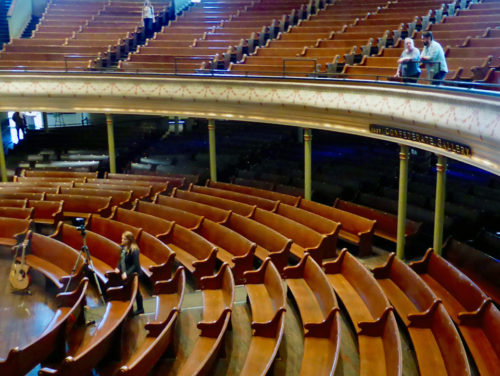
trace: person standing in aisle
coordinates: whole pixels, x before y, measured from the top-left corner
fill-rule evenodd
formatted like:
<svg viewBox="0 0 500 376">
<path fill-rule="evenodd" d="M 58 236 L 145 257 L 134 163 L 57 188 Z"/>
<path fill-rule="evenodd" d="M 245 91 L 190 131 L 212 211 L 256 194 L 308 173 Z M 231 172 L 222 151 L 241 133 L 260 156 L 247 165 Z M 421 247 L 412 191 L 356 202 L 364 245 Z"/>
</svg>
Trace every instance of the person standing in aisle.
<svg viewBox="0 0 500 376">
<path fill-rule="evenodd" d="M 145 37 L 150 39 L 153 35 L 153 25 L 155 20 L 154 15 L 154 9 L 150 1 L 151 0 L 145 0 L 142 12 L 142 16 L 145 30 Z"/>
</svg>

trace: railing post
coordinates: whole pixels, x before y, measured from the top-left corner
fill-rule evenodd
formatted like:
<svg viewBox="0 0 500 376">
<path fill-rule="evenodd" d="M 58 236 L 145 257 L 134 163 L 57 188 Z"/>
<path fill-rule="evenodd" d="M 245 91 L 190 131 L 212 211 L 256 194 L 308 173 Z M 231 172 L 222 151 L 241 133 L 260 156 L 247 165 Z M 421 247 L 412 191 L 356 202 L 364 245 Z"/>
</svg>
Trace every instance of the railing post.
<svg viewBox="0 0 500 376">
<path fill-rule="evenodd" d="M 443 230 L 444 220 L 445 204 L 446 182 L 446 157 L 438 154 L 438 160 L 436 166 L 436 188 L 435 211 L 434 234 L 433 246 L 434 250 L 437 254 L 441 255 L 443 240 Z"/>
<path fill-rule="evenodd" d="M 210 119 L 208 120 L 209 142 L 209 146 L 210 168 L 210 177 L 212 181 L 217 181 L 217 177 L 216 156 L 216 149 L 215 126 L 215 121 L 214 119 Z"/>
<path fill-rule="evenodd" d="M 405 145 L 401 145 L 400 155 L 399 153 L 400 161 L 399 186 L 398 215 L 397 224 L 397 244 L 396 251 L 398 259 L 404 259 L 405 255 L 405 237 L 406 223 L 407 201 L 408 170 L 409 160 L 409 147 Z"/>
<path fill-rule="evenodd" d="M 311 169 L 312 159 L 311 155 L 312 151 L 312 130 L 309 128 L 305 128 L 304 131 L 304 195 L 307 200 L 311 200 Z"/>
<path fill-rule="evenodd" d="M 7 182 L 7 172 L 5 156 L 4 152 L 3 141 L 3 135 L 0 130 L 0 170 L 2 182 Z"/>
<path fill-rule="evenodd" d="M 111 173 L 116 173 L 116 159 L 115 150 L 114 129 L 113 118 L 111 114 L 106 114 L 107 133 L 108 137 L 109 162 L 110 170 Z"/>
</svg>

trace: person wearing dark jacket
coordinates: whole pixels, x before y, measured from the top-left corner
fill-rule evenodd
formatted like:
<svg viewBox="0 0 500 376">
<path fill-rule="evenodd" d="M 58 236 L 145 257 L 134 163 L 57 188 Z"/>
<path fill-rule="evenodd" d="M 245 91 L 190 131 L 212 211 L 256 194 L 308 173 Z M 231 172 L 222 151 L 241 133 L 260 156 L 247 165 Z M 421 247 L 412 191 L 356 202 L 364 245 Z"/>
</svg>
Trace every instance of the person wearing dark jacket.
<svg viewBox="0 0 500 376">
<path fill-rule="evenodd" d="M 133 234 L 129 231 L 125 231 L 122 235 L 121 251 L 120 258 L 117 268 L 122 274 L 122 279 L 126 280 L 126 278 L 134 273 L 140 275 L 141 271 L 140 265 L 139 258 L 140 251 Z M 136 298 L 137 310 L 133 313 L 137 315 L 144 313 L 143 300 L 142 296 L 138 288 Z"/>
</svg>

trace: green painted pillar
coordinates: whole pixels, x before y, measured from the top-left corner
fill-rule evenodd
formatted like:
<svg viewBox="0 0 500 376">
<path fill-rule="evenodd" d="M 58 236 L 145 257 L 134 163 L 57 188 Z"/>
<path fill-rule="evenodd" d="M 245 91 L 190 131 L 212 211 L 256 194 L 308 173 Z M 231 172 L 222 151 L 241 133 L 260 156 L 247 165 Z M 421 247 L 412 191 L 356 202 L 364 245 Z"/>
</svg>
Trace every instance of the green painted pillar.
<svg viewBox="0 0 500 376">
<path fill-rule="evenodd" d="M 408 174 L 409 156 L 409 147 L 405 145 L 401 145 L 400 156 L 399 188 L 398 210 L 397 233 L 397 245 L 396 250 L 398 259 L 404 259 L 405 255 L 405 235 L 406 223 L 407 201 Z"/>
<path fill-rule="evenodd" d="M 217 177 L 216 156 L 216 149 L 215 126 L 215 120 L 213 119 L 209 119 L 208 123 L 209 137 L 209 146 L 210 168 L 210 177 L 212 181 L 217 181 Z"/>
<path fill-rule="evenodd" d="M 3 141 L 3 137 L 1 131 L 1 127 L 0 130 L 0 170 L 2 182 L 7 182 L 7 172 L 5 156 L 4 152 Z"/>
<path fill-rule="evenodd" d="M 445 204 L 446 182 L 446 157 L 439 155 L 436 167 L 437 172 L 436 183 L 435 215 L 433 248 L 435 252 L 439 255 L 441 255 L 443 240 L 443 228 L 444 220 Z"/>
<path fill-rule="evenodd" d="M 312 176 L 311 171 L 312 159 L 311 155 L 312 151 L 312 130 L 307 127 L 304 131 L 304 195 L 306 200 L 311 200 L 311 184 Z"/>
<path fill-rule="evenodd" d="M 106 114 L 107 133 L 108 137 L 109 162 L 110 170 L 111 173 L 116 173 L 116 159 L 115 150 L 114 129 L 113 118 L 111 114 Z"/>
</svg>

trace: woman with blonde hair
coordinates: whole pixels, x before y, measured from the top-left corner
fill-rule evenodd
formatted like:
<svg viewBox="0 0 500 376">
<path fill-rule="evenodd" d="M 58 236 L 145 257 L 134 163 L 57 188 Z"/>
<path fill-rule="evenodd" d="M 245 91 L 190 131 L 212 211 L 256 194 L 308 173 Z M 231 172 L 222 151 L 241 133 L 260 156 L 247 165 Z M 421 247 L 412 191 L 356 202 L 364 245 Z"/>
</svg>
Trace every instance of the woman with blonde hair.
<svg viewBox="0 0 500 376">
<path fill-rule="evenodd" d="M 141 272 L 139 257 L 140 251 L 135 238 L 131 231 L 126 231 L 122 234 L 121 245 L 121 251 L 119 263 L 117 268 L 122 274 L 122 278 L 125 279 L 132 274 L 136 272 L 139 276 Z M 137 309 L 134 313 L 136 315 L 144 313 L 143 300 L 142 296 L 138 288 L 136 297 Z"/>
</svg>

